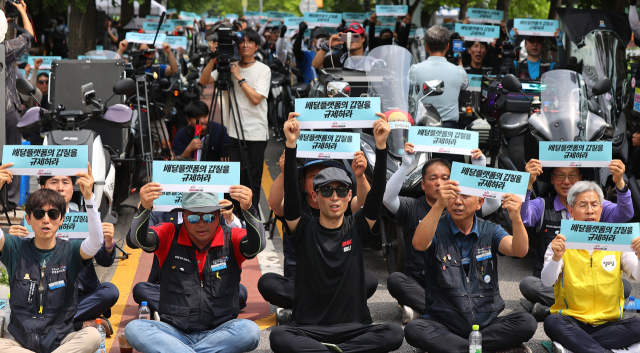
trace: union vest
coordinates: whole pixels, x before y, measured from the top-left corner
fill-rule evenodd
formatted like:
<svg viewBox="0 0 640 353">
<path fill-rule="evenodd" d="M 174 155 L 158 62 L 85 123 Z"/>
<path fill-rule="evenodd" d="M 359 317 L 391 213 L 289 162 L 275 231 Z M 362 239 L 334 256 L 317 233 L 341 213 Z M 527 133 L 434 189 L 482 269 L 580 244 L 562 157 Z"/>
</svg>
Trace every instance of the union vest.
<svg viewBox="0 0 640 353">
<path fill-rule="evenodd" d="M 544 265 L 544 255 L 549 245 L 560 231 L 561 223 L 561 219 L 568 219 L 560 212 L 556 211 L 554 205 L 555 197 L 546 197 L 541 200 L 543 200 L 544 210 L 540 224 L 536 230 L 537 236 L 535 240 L 536 254 L 533 275 L 538 278 L 541 278 L 541 272 Z"/>
<path fill-rule="evenodd" d="M 451 331 L 463 337 L 471 332 L 473 325 L 480 325 L 480 330 L 491 323 L 500 313 L 504 309 L 505 304 L 499 293 L 497 258 L 498 249 L 492 248 L 492 240 L 498 225 L 476 218 L 479 239 L 473 246 L 468 275 L 462 265 L 461 253 L 456 244 L 449 222 L 450 217 L 441 217 L 434 237 L 438 239 L 434 244 L 436 248 L 424 253 L 432 255 L 425 258 L 426 266 L 426 282 L 425 299 L 427 314 L 446 324 Z"/>
<path fill-rule="evenodd" d="M 239 312 L 238 295 L 241 270 L 235 259 L 231 241 L 231 228 L 223 227 L 224 237 L 224 245 L 208 249 L 201 281 L 194 247 L 187 247 L 177 243 L 182 225 L 175 227 L 174 237 L 166 259 L 160 269 L 160 297 L 159 312 L 161 321 L 166 322 L 186 333 L 198 331 L 211 330 L 230 320 L 237 318 Z"/>
<path fill-rule="evenodd" d="M 518 62 L 518 77 L 522 79 L 530 79 L 529 71 L 528 66 L 528 62 L 526 58 Z M 539 80 L 543 74 L 551 70 L 551 64 L 549 63 L 542 62 L 540 63 L 539 72 L 539 76 L 535 79 Z"/>
<path fill-rule="evenodd" d="M 624 289 L 621 277 L 621 252 L 605 251 L 594 251 L 590 257 L 588 250 L 567 249 L 562 258 L 564 265 L 563 270 L 554 286 L 555 302 L 550 311 L 554 313 L 572 317 L 582 322 L 593 325 L 600 325 L 605 323 L 622 319 L 624 300 Z"/>
<path fill-rule="evenodd" d="M 73 321 L 77 308 L 77 278 L 67 278 L 67 272 L 70 245 L 68 241 L 57 239 L 55 249 L 45 266 L 40 267 L 40 257 L 34 244 L 34 238 L 22 240 L 20 255 L 14 277 L 10 284 L 11 298 L 10 302 L 11 312 L 11 317 L 8 331 L 13 335 L 14 339 L 27 349 L 39 353 L 48 353 L 58 348 L 64 338 L 73 331 Z"/>
</svg>

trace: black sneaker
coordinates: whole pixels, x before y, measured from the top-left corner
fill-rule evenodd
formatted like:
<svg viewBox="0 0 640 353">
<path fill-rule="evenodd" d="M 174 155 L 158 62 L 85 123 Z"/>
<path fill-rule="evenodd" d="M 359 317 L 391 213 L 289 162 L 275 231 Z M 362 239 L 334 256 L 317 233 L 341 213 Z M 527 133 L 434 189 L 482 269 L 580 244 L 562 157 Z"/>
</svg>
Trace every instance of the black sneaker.
<svg viewBox="0 0 640 353">
<path fill-rule="evenodd" d="M 292 309 L 288 309 L 278 308 L 276 311 L 276 325 L 278 326 L 282 325 L 286 325 L 291 321 L 292 313 Z"/>
<path fill-rule="evenodd" d="M 520 298 L 520 302 L 523 307 L 526 311 L 526 312 L 531 313 L 532 310 L 534 306 L 534 303 L 533 303 L 528 300 L 524 298 Z"/>
<path fill-rule="evenodd" d="M 532 316 L 533 315 L 537 322 L 543 322 L 550 314 L 550 307 L 543 305 L 539 303 L 535 303 L 531 311 Z"/>
</svg>

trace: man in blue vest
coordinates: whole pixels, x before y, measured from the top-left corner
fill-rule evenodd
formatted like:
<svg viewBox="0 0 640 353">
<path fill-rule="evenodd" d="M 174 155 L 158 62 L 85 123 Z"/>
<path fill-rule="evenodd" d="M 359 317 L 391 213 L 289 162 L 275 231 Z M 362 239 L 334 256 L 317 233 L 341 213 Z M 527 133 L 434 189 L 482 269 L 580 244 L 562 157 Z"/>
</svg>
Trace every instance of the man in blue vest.
<svg viewBox="0 0 640 353">
<path fill-rule="evenodd" d="M 548 71 L 565 67 L 567 61 L 566 52 L 563 46 L 562 35 L 559 28 L 557 28 L 554 34 L 556 41 L 558 56 L 558 63 L 554 62 L 545 62 L 541 59 L 544 41 L 544 38 L 539 36 L 530 36 L 525 39 L 525 49 L 527 54 L 526 58 L 516 63 L 517 73 L 517 77 L 524 79 L 539 80 L 542 75 Z M 518 34 L 517 29 L 515 27 L 512 32 L 514 39 Z"/>
<path fill-rule="evenodd" d="M 6 266 L 9 277 L 11 296 L 11 318 L 8 330 L 14 339 L 0 339 L 0 352 L 7 353 L 40 352 L 44 353 L 57 352 L 91 353 L 99 348 L 101 339 L 99 332 L 91 326 L 74 333 L 73 323 L 77 307 L 77 283 L 81 270 L 93 262 L 93 258 L 103 245 L 104 240 L 102 232 L 96 231 L 89 233 L 89 237 L 83 240 L 72 240 L 66 241 L 56 237 L 57 231 L 64 219 L 67 203 L 60 193 L 47 189 L 39 189 L 31 195 L 25 205 L 26 221 L 32 227 L 35 234 L 34 238 L 24 239 L 0 231 L 0 261 Z M 93 180 L 90 167 L 87 173 L 77 173 L 77 182 L 84 197 L 90 222 L 95 225 L 100 223 L 93 193 Z M 0 166 L 0 187 L 13 177 L 7 168 L 10 164 Z"/>
<path fill-rule="evenodd" d="M 482 208 L 484 198 L 462 194 L 457 181 L 449 180 L 443 183 L 439 190 L 439 198 L 425 218 L 420 222 L 413 238 L 413 246 L 419 251 L 424 251 L 426 288 L 425 293 L 426 314 L 422 319 L 410 321 L 405 328 L 405 336 L 408 343 L 430 353 L 469 352 L 468 338 L 473 326 L 478 325 L 483 338 L 481 347 L 488 351 L 516 353 L 531 353 L 530 349 L 521 344 L 534 336 L 537 326 L 535 319 L 529 313 L 519 313 L 498 317 L 506 305 L 499 294 L 499 286 L 497 257 L 498 253 L 509 256 L 524 257 L 528 251 L 528 237 L 520 215 L 521 199 L 513 194 L 505 194 L 501 206 L 508 211 L 513 227 L 513 236 L 509 235 L 500 226 L 477 217 L 474 213 Z M 443 215 L 445 207 L 448 212 Z"/>
<path fill-rule="evenodd" d="M 230 196 L 239 202 L 247 225 L 247 230 L 239 228 L 224 228 L 220 226 L 220 210 L 226 207 L 220 205 L 217 194 L 200 192 L 183 194 L 181 207 L 169 212 L 183 212 L 184 222 L 180 227 L 170 223 L 163 223 L 150 228 L 149 221 L 153 203 L 162 193 L 162 185 L 153 181 L 140 188 L 141 205 L 132 223 L 131 239 L 134 245 L 158 257 L 160 268 L 160 291 L 159 312 L 161 321 L 135 320 L 126 326 L 127 339 L 131 346 L 141 352 L 175 352 L 184 350 L 185 346 L 196 352 L 211 352 L 214 348 L 220 352 L 247 352 L 257 348 L 260 335 L 259 327 L 253 321 L 237 319 L 239 311 L 238 296 L 242 262 L 255 256 L 267 246 L 263 226 L 253 208 L 251 189 L 240 185 L 231 186 Z"/>
</svg>

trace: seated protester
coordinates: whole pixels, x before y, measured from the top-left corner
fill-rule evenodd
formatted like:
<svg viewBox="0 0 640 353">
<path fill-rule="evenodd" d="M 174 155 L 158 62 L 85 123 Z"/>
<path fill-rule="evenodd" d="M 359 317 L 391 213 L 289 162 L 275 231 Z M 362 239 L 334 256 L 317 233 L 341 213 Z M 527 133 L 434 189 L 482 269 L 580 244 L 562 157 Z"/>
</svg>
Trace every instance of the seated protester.
<svg viewBox="0 0 640 353">
<path fill-rule="evenodd" d="M 420 222 L 429 212 L 439 197 L 439 188 L 443 182 L 449 179 L 451 167 L 451 163 L 447 160 L 439 158 L 431 158 L 422 168 L 422 188 L 425 193 L 425 197 L 417 198 L 398 196 L 408 172 L 415 159 L 414 145 L 406 142 L 404 151 L 402 164 L 389 180 L 384 196 L 383 202 L 389 213 L 391 219 L 401 226 L 405 244 L 411 244 L 417 227 Z M 423 252 L 417 250 L 412 246 L 405 246 L 405 273 L 395 272 L 389 275 L 387 285 L 389 292 L 398 302 L 402 308 L 403 325 L 425 314 L 425 308 L 424 301 L 425 297 L 424 256 Z M 479 149 L 474 149 L 472 159 L 472 164 L 486 167 L 486 158 Z"/>
<path fill-rule="evenodd" d="M 554 343 L 554 352 L 559 353 L 575 352 L 585 353 L 640 352 L 640 318 L 622 319 L 624 303 L 624 288 L 621 276 L 622 271 L 636 280 L 640 277 L 638 262 L 640 254 L 640 237 L 633 239 L 632 252 L 594 251 L 566 249 L 565 244 L 566 237 L 558 233 L 546 250 L 542 278 L 542 284 L 547 287 L 554 286 L 555 302 L 551 309 L 551 314 L 544 320 L 544 331 Z M 579 181 L 570 188 L 567 199 L 568 212 L 571 218 L 577 221 L 600 222 L 604 211 L 603 194 L 598 184 L 587 181 Z"/>
<path fill-rule="evenodd" d="M 526 165 L 525 170 L 530 173 L 528 189 L 521 211 L 523 222 L 527 227 L 534 227 L 536 231 L 535 247 L 536 253 L 533 275 L 523 279 L 520 284 L 520 290 L 525 299 L 520 300 L 525 309 L 533 314 L 538 321 L 543 321 L 545 317 L 549 315 L 549 307 L 555 302 L 553 287 L 542 285 L 540 277 L 544 261 L 544 255 L 548 246 L 559 232 L 562 219 L 568 219 L 567 199 L 570 188 L 577 182 L 583 179 L 579 168 L 554 168 L 550 173 L 552 185 L 557 193 L 555 197 L 541 197 L 531 200 L 531 192 L 534 183 L 543 171 L 540 161 L 532 158 Z M 634 214 L 631 192 L 625 184 L 623 177 L 625 166 L 620 160 L 613 160 L 610 164 L 609 169 L 616 187 L 618 205 L 604 199 L 602 206 L 602 222 L 622 223 L 631 219 Z M 630 295 L 631 285 L 627 280 L 623 279 L 625 286 L 625 298 Z"/>
<path fill-rule="evenodd" d="M 160 268 L 158 258 L 154 255 L 152 266 L 147 282 L 138 282 L 133 288 L 132 292 L 134 300 L 137 304 L 141 304 L 143 301 L 147 302 L 149 307 L 154 313 L 158 313 L 160 294 Z M 162 223 L 171 223 L 176 227 L 183 224 L 183 217 L 182 212 L 172 212 L 174 213 L 153 211 L 150 217 L 149 226 L 153 227 Z M 233 215 L 233 207 L 228 209 L 224 208 L 220 210 L 222 217 L 220 219 L 222 227 L 237 228 L 244 228 L 239 218 Z M 238 297 L 240 310 L 245 309 L 248 296 L 248 292 L 245 286 L 240 283 Z M 223 199 L 219 201 L 219 205 L 225 207 L 232 206 L 231 201 Z M 135 248 L 130 238 L 131 230 L 127 235 L 127 243 L 131 248 Z"/>
<path fill-rule="evenodd" d="M 291 318 L 291 310 L 294 304 L 294 280 L 297 263 L 297 255 L 290 239 L 290 234 L 287 227 L 283 227 L 284 276 L 274 273 L 264 273 L 258 282 L 258 290 L 266 301 L 278 307 L 276 311 L 276 324 L 287 324 Z M 321 171 L 329 167 L 339 168 L 349 174 L 344 165 L 336 161 L 317 159 L 306 159 L 304 166 L 298 168 L 297 175 L 298 191 L 301 195 L 302 203 L 301 213 L 318 220 L 321 215 L 318 200 L 313 198 L 313 179 Z M 353 197 L 345 212 L 345 216 L 349 216 L 358 211 L 367 197 L 370 186 L 364 174 L 367 166 L 367 162 L 362 151 L 358 151 L 353 159 L 352 168 L 356 176 L 357 188 L 357 196 Z M 276 217 L 284 221 L 284 179 L 285 155 L 284 151 L 279 161 L 281 173 L 273 183 L 270 189 L 268 202 Z M 365 287 L 368 299 L 376 292 L 378 284 L 377 276 L 372 272 L 365 269 Z"/>
<path fill-rule="evenodd" d="M 292 50 L 295 58 L 297 66 L 302 72 L 304 77 L 303 80 L 304 83 L 310 83 L 310 80 L 317 76 L 314 68 L 312 65 L 314 59 L 316 55 L 316 51 L 319 50 L 318 42 L 327 39 L 329 36 L 327 29 L 318 27 L 313 30 L 311 34 L 312 38 L 309 44 L 309 50 L 302 50 L 302 44 L 304 40 L 304 34 L 308 27 L 305 21 L 299 23 L 299 29 L 294 41 Z"/>
<path fill-rule="evenodd" d="M 325 168 L 314 177 L 312 198 L 318 203 L 320 210 L 319 219 L 301 212 L 302 206 L 297 186 L 296 153 L 297 141 L 300 131 L 297 119 L 298 113 L 293 112 L 284 126 L 286 137 L 284 180 L 285 195 L 284 202 L 284 215 L 290 234 L 290 240 L 298 255 L 292 319 L 288 326 L 279 326 L 273 329 L 270 335 L 270 347 L 275 353 L 292 352 L 314 352 L 329 351 L 382 353 L 399 349 L 403 341 L 403 332 L 401 327 L 395 324 L 372 325 L 372 319 L 367 306 L 363 257 L 363 248 L 380 214 L 386 181 L 386 163 L 376 163 L 373 174 L 373 184 L 362 209 L 347 218 L 344 214 L 352 195 L 351 180 L 343 169 L 333 167 Z M 380 118 L 373 125 L 377 160 L 385 160 L 387 151 L 386 142 L 390 129 L 382 113 L 377 113 Z"/>
<path fill-rule="evenodd" d="M 248 224 L 247 229 L 220 227 L 220 210 L 225 207 L 220 205 L 217 194 L 211 193 L 183 193 L 182 206 L 169 212 L 183 212 L 186 222 L 176 227 L 173 223 L 163 223 L 149 228 L 149 220 L 154 201 L 161 195 L 162 187 L 159 183 L 152 182 L 145 185 L 140 190 L 141 204 L 131 227 L 134 231 L 130 238 L 134 245 L 157 256 L 160 268 L 160 284 L 159 313 L 161 321 L 135 320 L 126 326 L 126 338 L 133 348 L 142 352 L 174 352 L 178 346 L 197 351 L 210 351 L 214 349 L 221 352 L 248 352 L 258 347 L 260 328 L 252 321 L 238 319 L 238 296 L 241 266 L 245 259 L 255 257 L 266 245 L 263 226 L 252 207 L 252 192 L 248 187 L 237 185 L 231 186 L 230 196 L 239 202 L 245 219 Z M 224 338 L 234 336 L 233 341 Z"/>
<path fill-rule="evenodd" d="M 552 62 L 548 63 L 541 60 L 542 51 L 544 42 L 544 37 L 534 36 L 530 36 L 525 39 L 525 49 L 527 53 L 527 57 L 518 62 L 513 62 L 516 66 L 516 77 L 523 79 L 539 80 L 544 73 L 551 70 L 564 68 L 566 66 L 567 60 L 566 52 L 562 42 L 562 34 L 559 28 L 555 31 L 555 36 L 558 53 L 558 62 Z M 517 36 L 518 32 L 516 28 L 512 28 L 512 32 Z"/>
<path fill-rule="evenodd" d="M 330 68 L 343 68 L 345 63 L 346 59 L 352 56 L 363 57 L 361 60 L 365 60 L 364 55 L 365 44 L 366 40 L 364 28 L 358 23 L 355 22 L 348 25 L 347 30 L 343 33 L 353 33 L 353 38 L 358 37 L 359 41 L 352 40 L 350 47 L 348 51 L 327 55 L 327 54 L 331 52 L 331 48 L 345 43 L 339 41 L 341 33 L 334 34 L 325 42 L 321 45 L 314 58 L 312 64 L 315 69 Z"/>
<path fill-rule="evenodd" d="M 106 335 L 111 337 L 113 330 L 108 319 L 111 315 L 111 309 L 116 303 L 119 297 L 119 289 L 110 282 L 100 283 L 92 262 L 80 271 L 77 285 L 78 291 L 77 311 L 74 320 L 76 330 L 82 329 L 84 321 L 91 321 L 101 316 Z M 94 257 L 98 266 L 109 267 L 114 263 L 116 253 L 115 248 L 113 224 L 105 222 L 94 225 L 93 221 L 96 217 L 89 217 L 89 232 L 100 232 L 104 238 L 104 243 Z M 69 204 L 73 195 L 73 186 L 76 182 L 76 176 L 42 176 L 38 178 L 41 189 L 47 189 L 59 192 L 64 198 L 67 203 L 64 213 L 74 213 L 78 211 L 71 208 Z M 9 234 L 21 237 L 25 237 L 29 234 L 23 220 L 20 225 L 12 225 L 9 230 Z M 87 213 L 98 213 L 97 220 L 101 220 L 97 208 L 86 206 Z M 72 203 L 76 208 L 78 206 Z"/>
<path fill-rule="evenodd" d="M 195 101 L 190 103 L 185 107 L 184 111 L 188 121 L 188 125 L 177 131 L 173 143 L 173 152 L 175 156 L 189 157 L 193 157 L 195 152 L 200 149 L 206 144 L 209 137 L 213 136 L 209 145 L 210 149 L 207 155 L 206 161 L 221 161 L 221 155 L 222 145 L 230 142 L 226 127 L 216 122 L 212 122 L 212 126 L 208 126 L 209 114 L 209 108 L 206 103 L 199 101 Z M 195 130 L 197 124 L 202 127 L 199 138 L 195 138 Z M 202 151 L 202 158 L 204 158 L 204 151 Z M 222 135 L 224 135 L 224 143 L 222 140 Z"/>
<path fill-rule="evenodd" d="M 35 191 L 27 200 L 25 205 L 26 221 L 32 227 L 35 234 L 34 238 L 25 239 L 0 231 L 0 261 L 6 267 L 9 280 L 11 298 L 10 302 L 11 319 L 7 329 L 14 339 L 0 339 L 0 352 L 12 353 L 35 352 L 49 353 L 54 351 L 58 352 L 93 353 L 99 348 L 101 340 L 100 332 L 93 327 L 86 327 L 75 333 L 73 324 L 77 306 L 77 284 L 81 271 L 92 263 L 94 257 L 103 245 L 104 240 L 99 224 L 100 220 L 92 191 L 93 179 L 89 173 L 77 173 L 78 183 L 88 208 L 87 214 L 93 229 L 89 233 L 89 237 L 83 240 L 74 239 L 66 241 L 56 237 L 57 232 L 64 219 L 67 203 L 62 195 L 54 190 L 42 189 Z M 9 163 L 0 167 L 0 187 L 11 179 L 12 175 L 7 168 L 13 164 Z"/>
<path fill-rule="evenodd" d="M 405 328 L 405 339 L 410 345 L 431 353 L 469 352 L 469 335 L 474 325 L 478 325 L 482 336 L 482 348 L 487 351 L 528 353 L 532 351 L 522 344 L 532 338 L 537 328 L 536 320 L 529 313 L 517 313 L 498 317 L 506 305 L 500 295 L 497 258 L 498 253 L 509 256 L 524 257 L 528 251 L 528 236 L 520 216 L 521 199 L 513 194 L 505 194 L 502 203 L 503 209 L 507 210 L 513 225 L 513 237 L 505 231 L 500 226 L 477 217 L 475 213 L 482 208 L 485 198 L 461 194 L 457 181 L 447 179 L 440 188 L 437 201 L 416 229 L 412 243 L 415 249 L 424 252 L 426 289 L 425 307 L 426 313 L 423 318 L 409 322 Z M 443 215 L 445 208 L 449 211 Z"/>
</svg>

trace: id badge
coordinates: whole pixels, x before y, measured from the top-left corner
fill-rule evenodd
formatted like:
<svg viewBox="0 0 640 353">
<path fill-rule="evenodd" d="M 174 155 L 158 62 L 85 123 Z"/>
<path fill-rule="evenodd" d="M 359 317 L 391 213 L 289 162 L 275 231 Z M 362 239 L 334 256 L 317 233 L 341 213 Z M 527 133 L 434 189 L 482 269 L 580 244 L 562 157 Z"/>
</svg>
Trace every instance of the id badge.
<svg viewBox="0 0 640 353">
<path fill-rule="evenodd" d="M 480 249 L 478 250 L 478 254 L 476 257 L 477 262 L 485 260 L 492 258 L 491 248 L 489 247 L 485 249 Z"/>
<path fill-rule="evenodd" d="M 211 271 L 213 272 L 222 270 L 227 268 L 226 261 L 227 263 L 228 257 L 226 256 L 224 257 L 223 257 L 218 260 L 213 261 L 213 262 L 211 266 Z"/>
<path fill-rule="evenodd" d="M 58 288 L 65 287 L 65 285 L 64 280 L 59 280 L 61 281 L 58 281 L 51 283 L 48 284 L 50 290 L 56 289 Z"/>
</svg>

